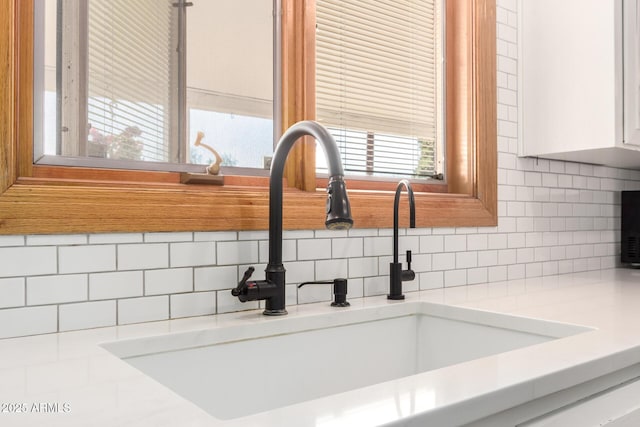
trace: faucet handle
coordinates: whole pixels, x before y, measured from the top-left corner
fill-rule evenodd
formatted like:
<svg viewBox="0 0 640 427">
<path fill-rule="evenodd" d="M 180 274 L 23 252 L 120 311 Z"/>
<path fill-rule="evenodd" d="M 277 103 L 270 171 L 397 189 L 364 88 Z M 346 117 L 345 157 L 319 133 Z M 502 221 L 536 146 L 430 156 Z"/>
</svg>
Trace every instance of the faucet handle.
<svg viewBox="0 0 640 427">
<path fill-rule="evenodd" d="M 253 267 L 249 267 L 245 272 L 242 279 L 241 280 L 236 288 L 232 289 L 232 295 L 235 296 L 239 296 L 242 292 L 247 286 L 247 281 L 252 275 L 255 270 L 255 268 Z"/>
<path fill-rule="evenodd" d="M 402 281 L 411 281 L 415 279 L 415 273 L 411 268 L 412 254 L 411 250 L 407 250 L 406 253 L 406 257 L 407 263 L 408 265 L 406 270 L 401 270 L 400 274 L 401 280 Z"/>
</svg>

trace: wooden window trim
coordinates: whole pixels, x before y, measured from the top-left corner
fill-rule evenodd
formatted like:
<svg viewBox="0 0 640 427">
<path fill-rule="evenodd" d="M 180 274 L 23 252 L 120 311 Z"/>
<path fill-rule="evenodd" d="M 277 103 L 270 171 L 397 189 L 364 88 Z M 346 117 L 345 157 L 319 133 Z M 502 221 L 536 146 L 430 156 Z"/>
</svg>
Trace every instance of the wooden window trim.
<svg viewBox="0 0 640 427">
<path fill-rule="evenodd" d="M 0 0 L 0 9 L 4 11 L 0 18 L 0 123 L 0 234 L 27 234 L 165 231 L 251 230 L 268 228 L 268 194 L 265 177 L 231 177 L 223 187 L 179 184 L 178 173 L 117 171 L 33 165 L 33 0 Z M 457 8 L 459 19 L 446 26 L 456 37 L 455 57 L 448 56 L 447 61 L 456 60 L 455 81 L 448 77 L 448 88 L 455 101 L 447 104 L 447 113 L 455 127 L 447 129 L 447 135 L 455 141 L 447 143 L 448 194 L 417 192 L 416 197 L 417 227 L 460 226 L 493 226 L 497 224 L 497 194 L 495 0 L 458 0 L 447 2 L 448 8 Z M 299 120 L 313 118 L 313 91 L 305 90 L 313 79 L 313 63 L 305 53 L 313 49 L 310 23 L 314 17 L 313 0 L 297 1 L 284 0 L 283 5 L 283 33 L 304 36 L 284 38 L 292 43 L 283 45 L 283 129 Z M 313 155 L 314 143 L 297 143 L 289 158 L 287 176 L 291 187 L 284 192 L 284 229 L 323 229 L 325 200 L 322 182 L 303 160 Z M 393 183 L 388 183 L 382 192 L 378 186 L 354 190 L 361 185 L 348 183 L 353 216 L 357 228 L 386 228 L 392 225 Z"/>
</svg>

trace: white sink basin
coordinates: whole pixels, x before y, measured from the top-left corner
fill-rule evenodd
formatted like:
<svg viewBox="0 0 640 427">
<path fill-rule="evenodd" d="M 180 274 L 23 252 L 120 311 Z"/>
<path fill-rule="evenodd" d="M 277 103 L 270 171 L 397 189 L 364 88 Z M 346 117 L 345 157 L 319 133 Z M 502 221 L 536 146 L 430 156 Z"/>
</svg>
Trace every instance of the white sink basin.
<svg viewBox="0 0 640 427">
<path fill-rule="evenodd" d="M 341 310 L 320 315 L 275 318 L 253 317 L 233 326 L 194 332 L 173 334 L 105 344 L 105 348 L 151 377 L 193 402 L 218 419 L 227 420 L 339 393 L 411 375 L 564 337 L 589 330 L 583 327 L 421 302 L 402 302 L 379 307 Z"/>
</svg>

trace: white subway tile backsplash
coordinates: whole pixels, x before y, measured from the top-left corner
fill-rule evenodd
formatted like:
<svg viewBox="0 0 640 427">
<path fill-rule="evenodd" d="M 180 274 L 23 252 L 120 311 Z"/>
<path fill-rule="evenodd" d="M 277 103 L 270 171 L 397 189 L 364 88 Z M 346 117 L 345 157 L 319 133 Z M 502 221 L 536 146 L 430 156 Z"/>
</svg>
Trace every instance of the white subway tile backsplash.
<svg viewBox="0 0 640 427">
<path fill-rule="evenodd" d="M 460 252 L 456 253 L 456 269 L 463 269 L 477 267 L 478 265 L 478 253 L 474 251 L 470 251 L 468 252 Z"/>
<path fill-rule="evenodd" d="M 441 228 L 433 228 L 431 234 L 436 235 L 444 235 L 455 234 L 456 230 L 456 228 L 452 227 L 443 227 Z"/>
<path fill-rule="evenodd" d="M 465 251 L 467 248 L 466 243 L 467 245 L 467 240 L 465 235 L 448 235 L 450 236 L 445 236 L 444 241 L 444 252 L 456 252 Z"/>
<path fill-rule="evenodd" d="M 232 266 L 208 267 L 194 268 L 194 287 L 195 291 L 209 291 L 235 288 L 239 282 L 238 271 L 238 267 L 234 265 Z M 244 270 L 239 273 L 242 275 Z"/>
<path fill-rule="evenodd" d="M 526 263 L 533 262 L 535 259 L 535 249 L 533 248 L 520 248 L 516 250 L 516 263 Z"/>
<path fill-rule="evenodd" d="M 283 233 L 283 239 L 287 240 L 292 239 L 309 239 L 314 237 L 314 231 L 312 230 L 284 230 Z"/>
<path fill-rule="evenodd" d="M 522 232 L 517 232 L 519 233 L 512 233 L 507 235 L 507 247 L 510 248 L 518 248 L 525 247 L 526 245 L 526 233 Z M 527 230 L 530 231 L 532 230 Z"/>
<path fill-rule="evenodd" d="M 517 227 L 516 220 L 518 218 L 505 216 L 500 218 L 498 225 L 498 231 L 501 233 L 512 233 L 516 232 Z"/>
<path fill-rule="evenodd" d="M 574 272 L 573 267 L 573 260 L 563 260 L 558 262 L 558 273 L 561 274 L 571 273 Z"/>
<path fill-rule="evenodd" d="M 66 331 L 112 326 L 116 326 L 116 301 L 111 300 L 107 301 L 87 302 L 82 303 L 66 304 L 60 306 L 59 321 L 59 331 Z"/>
<path fill-rule="evenodd" d="M 158 232 L 154 233 L 144 233 L 144 241 L 148 243 L 178 242 L 189 241 L 193 241 L 193 232 Z"/>
<path fill-rule="evenodd" d="M 29 276 L 33 275 L 52 274 L 57 273 L 57 256 L 55 247 L 14 247 L 12 248 L 0 248 L 0 277 Z"/>
<path fill-rule="evenodd" d="M 438 253 L 432 255 L 432 270 L 450 270 L 455 268 L 456 257 L 454 253 Z"/>
<path fill-rule="evenodd" d="M 232 296 L 230 290 L 226 290 L 217 292 L 217 309 L 216 311 L 218 314 L 245 310 L 258 309 L 258 302 L 254 301 L 243 303 L 239 301 L 237 297 Z M 295 287 L 287 287 L 287 290 L 292 289 L 295 293 Z M 289 297 L 289 292 L 287 292 L 287 301 L 291 303 Z M 295 296 L 293 300 L 295 304 Z"/>
<path fill-rule="evenodd" d="M 175 269 L 150 270 L 144 272 L 144 283 L 145 295 L 149 295 L 172 294 L 176 293 L 189 292 L 193 291 L 194 282 L 193 275 L 193 269 L 189 268 L 179 268 Z"/>
<path fill-rule="evenodd" d="M 489 250 L 487 251 L 482 251 L 478 252 L 478 266 L 482 267 L 489 266 L 493 266 L 498 264 L 498 250 Z"/>
<path fill-rule="evenodd" d="M 394 232 L 393 228 L 386 228 L 384 229 L 379 229 L 378 232 L 378 236 L 393 236 Z M 398 232 L 399 236 L 402 236 L 406 234 L 406 229 L 404 228 L 399 228 Z"/>
<path fill-rule="evenodd" d="M 434 235 L 430 236 L 420 236 L 420 252 L 425 253 L 438 253 L 444 251 L 444 236 L 440 235 Z"/>
<path fill-rule="evenodd" d="M 542 185 L 545 187 L 558 187 L 559 183 L 558 179 L 558 175 L 551 173 L 544 173 L 542 176 Z"/>
<path fill-rule="evenodd" d="M 383 257 L 378 257 L 378 275 L 382 276 L 386 276 L 388 277 L 390 273 L 390 265 L 393 261 L 393 257 L 391 256 L 385 256 Z M 402 260 L 399 256 L 399 262 L 402 262 Z"/>
<path fill-rule="evenodd" d="M 507 248 L 508 244 L 508 235 L 504 233 L 498 233 L 494 234 L 488 234 L 488 244 L 487 249 L 503 249 Z"/>
<path fill-rule="evenodd" d="M 41 305 L 80 301 L 84 301 L 88 299 L 88 279 L 86 274 L 79 274 L 75 275 L 65 275 L 47 276 L 31 277 L 27 278 L 27 305 Z"/>
<path fill-rule="evenodd" d="M 551 229 L 551 225 L 550 218 L 538 217 L 540 218 L 534 218 L 534 231 L 540 232 L 544 232 L 552 230 Z"/>
<path fill-rule="evenodd" d="M 490 282 L 494 282 L 503 281 L 507 280 L 507 266 L 491 266 L 493 267 L 488 267 L 488 281 Z"/>
<path fill-rule="evenodd" d="M 399 254 L 402 255 L 406 254 L 406 251 L 409 250 L 413 253 L 418 253 L 420 250 L 420 243 L 419 245 L 420 240 L 419 236 L 399 236 L 398 248 Z"/>
<path fill-rule="evenodd" d="M 7 279 L 0 279 L 0 308 L 7 308 L 25 306 L 25 278 L 9 278 Z"/>
<path fill-rule="evenodd" d="M 239 231 L 238 234 L 238 240 L 242 241 L 245 240 L 267 240 L 269 236 L 269 234 L 267 230 L 259 231 L 254 231 Z"/>
<path fill-rule="evenodd" d="M 312 303 L 317 302 L 328 301 L 332 301 L 332 285 L 322 284 L 310 284 L 302 287 L 298 289 L 298 297 L 297 299 L 299 304 Z"/>
<path fill-rule="evenodd" d="M 525 270 L 525 274 L 527 278 L 532 277 L 537 277 L 542 276 L 542 263 L 529 263 L 531 264 L 526 264 Z"/>
<path fill-rule="evenodd" d="M 282 258 L 283 262 L 288 262 L 297 260 L 297 240 L 282 240 Z M 268 263 L 269 257 L 269 244 L 268 240 L 263 240 L 258 242 L 259 250 L 259 263 Z"/>
<path fill-rule="evenodd" d="M 59 257 L 59 274 L 113 271 L 116 269 L 116 245 L 87 245 L 85 246 L 79 246 L 61 247 L 58 249 Z"/>
<path fill-rule="evenodd" d="M 89 299 L 94 300 L 114 299 L 141 296 L 143 295 L 143 271 L 132 271 L 130 272 L 98 273 L 89 275 Z"/>
<path fill-rule="evenodd" d="M 389 278 L 385 276 L 379 276 L 375 277 L 364 277 L 364 296 L 384 295 L 389 293 Z"/>
<path fill-rule="evenodd" d="M 427 272 L 419 274 L 419 280 L 420 290 L 436 289 L 444 287 L 444 272 L 440 271 L 436 271 L 434 272 Z"/>
<path fill-rule="evenodd" d="M 562 260 L 566 258 L 566 251 L 567 247 L 565 246 L 555 246 L 550 248 L 550 253 L 549 255 L 551 260 Z"/>
<path fill-rule="evenodd" d="M 357 277 L 372 277 L 378 275 L 378 257 L 366 257 L 364 258 L 352 258 L 348 260 L 348 269 L 350 278 Z"/>
<path fill-rule="evenodd" d="M 549 171 L 553 173 L 560 174 L 564 174 L 565 172 L 565 162 L 556 160 L 551 160 L 549 164 Z"/>
<path fill-rule="evenodd" d="M 153 321 L 169 319 L 169 298 L 166 294 L 162 296 L 157 296 L 137 298 L 125 299 L 118 300 L 118 325 Z"/>
<path fill-rule="evenodd" d="M 348 231 L 350 230 L 337 230 L 321 229 L 319 230 L 315 230 L 314 233 L 314 237 L 318 239 L 330 238 L 334 239 L 339 238 L 344 238 L 348 237 Z"/>
<path fill-rule="evenodd" d="M 298 240 L 298 260 L 304 260 L 327 259 L 331 258 L 331 254 L 332 246 L 331 239 L 304 239 L 302 240 Z"/>
<path fill-rule="evenodd" d="M 512 280 L 521 279 L 526 277 L 526 268 L 524 264 L 515 264 L 507 266 L 507 280 Z"/>
<path fill-rule="evenodd" d="M 393 236 L 385 236 L 383 237 L 372 237 L 364 238 L 364 256 L 378 256 L 393 255 Z"/>
<path fill-rule="evenodd" d="M 135 270 L 159 268 L 167 268 L 169 265 L 169 251 L 167 243 L 147 243 L 145 244 L 128 244 L 118 245 L 117 252 L 118 270 Z"/>
<path fill-rule="evenodd" d="M 529 217 L 537 217 L 542 216 L 543 204 L 544 203 L 538 202 L 528 202 L 526 203 L 525 204 L 525 215 Z"/>
<path fill-rule="evenodd" d="M 97 234 L 89 234 L 89 244 L 107 244 L 130 243 L 140 243 L 144 242 L 142 233 L 101 233 Z"/>
<path fill-rule="evenodd" d="M 412 264 L 412 269 L 417 273 L 422 272 L 426 272 L 431 270 L 432 254 L 418 254 L 420 253 L 411 255 L 413 259 Z M 403 261 L 406 262 L 406 259 Z"/>
<path fill-rule="evenodd" d="M 84 245 L 88 242 L 87 235 L 80 235 L 74 234 L 72 235 L 30 235 L 26 236 L 26 242 L 27 246 L 49 246 L 72 245 Z"/>
<path fill-rule="evenodd" d="M 517 218 L 516 219 L 516 229 L 518 233 L 525 233 L 530 232 L 536 230 L 534 218 L 530 217 L 519 217 Z"/>
<path fill-rule="evenodd" d="M 364 278 L 349 278 L 347 285 L 347 302 L 351 299 L 358 298 L 362 298 L 364 295 Z"/>
<path fill-rule="evenodd" d="M 320 260 L 315 262 L 315 273 L 316 275 L 315 280 L 322 281 L 328 280 L 332 280 L 336 278 L 346 278 L 348 275 L 348 259 L 335 259 L 333 260 Z"/>
<path fill-rule="evenodd" d="M 0 248 L 3 247 L 7 247 L 24 246 L 25 244 L 25 236 L 17 235 L 8 235 L 6 236 L 0 236 Z"/>
<path fill-rule="evenodd" d="M 551 248 L 547 247 L 536 247 L 538 248 L 534 248 L 534 259 L 536 262 L 547 261 L 551 260 Z"/>
<path fill-rule="evenodd" d="M 363 238 L 355 238 L 336 238 L 332 239 L 332 258 L 351 258 L 362 257 L 364 249 L 363 242 Z"/>
<path fill-rule="evenodd" d="M 214 242 L 205 241 L 199 242 L 172 243 L 169 245 L 170 249 L 170 267 L 182 267 L 199 266 L 212 265 L 216 264 L 216 247 Z"/>
<path fill-rule="evenodd" d="M 0 310 L 0 339 L 7 338 L 50 333 L 57 332 L 58 328 L 57 321 L 58 311 L 58 307 L 54 305 L 44 306 L 16 308 Z"/>
<path fill-rule="evenodd" d="M 444 287 L 458 286 L 462 286 L 467 284 L 467 270 L 461 269 L 463 270 L 450 270 L 444 272 Z"/>
<path fill-rule="evenodd" d="M 534 200 L 534 187 L 520 186 L 516 187 L 516 200 L 525 202 Z M 512 216 L 518 216 L 516 215 L 509 215 Z"/>
<path fill-rule="evenodd" d="M 472 268 L 467 270 L 467 278 L 468 284 L 475 284 L 486 283 L 488 280 L 488 269 L 485 267 L 478 268 Z"/>
<path fill-rule="evenodd" d="M 517 259 L 517 250 L 515 249 L 504 249 L 498 251 L 498 265 L 506 265 L 515 264 Z"/>
<path fill-rule="evenodd" d="M 549 261 L 547 262 L 543 262 L 542 265 L 542 275 L 545 276 L 554 275 L 558 274 L 558 262 L 556 261 Z"/>
<path fill-rule="evenodd" d="M 216 314 L 216 292 L 195 292 L 191 293 L 170 295 L 170 318 L 179 318 Z"/>
<path fill-rule="evenodd" d="M 353 228 L 348 231 L 349 238 L 350 237 L 369 237 L 378 236 L 378 229 L 365 229 Z"/>
<path fill-rule="evenodd" d="M 244 264 L 255 263 L 259 261 L 258 250 L 258 242 L 254 241 L 240 241 L 236 242 L 218 242 L 216 252 L 217 250 L 217 260 L 219 265 Z"/>
<path fill-rule="evenodd" d="M 525 238 L 526 247 L 533 247 L 542 246 L 543 244 L 543 233 L 541 232 L 528 232 L 530 233 L 526 233 Z"/>
<path fill-rule="evenodd" d="M 234 231 L 224 231 L 222 232 L 195 232 L 193 240 L 196 242 L 207 241 L 233 241 L 237 240 L 238 233 Z"/>
<path fill-rule="evenodd" d="M 485 250 L 488 249 L 488 234 L 476 234 L 474 235 L 467 235 L 467 249 L 471 251 Z"/>
<path fill-rule="evenodd" d="M 285 267 L 286 271 L 285 275 L 287 284 L 299 284 L 303 282 L 309 281 L 313 281 L 315 276 L 315 261 L 299 261 L 297 262 L 288 262 Z"/>
</svg>

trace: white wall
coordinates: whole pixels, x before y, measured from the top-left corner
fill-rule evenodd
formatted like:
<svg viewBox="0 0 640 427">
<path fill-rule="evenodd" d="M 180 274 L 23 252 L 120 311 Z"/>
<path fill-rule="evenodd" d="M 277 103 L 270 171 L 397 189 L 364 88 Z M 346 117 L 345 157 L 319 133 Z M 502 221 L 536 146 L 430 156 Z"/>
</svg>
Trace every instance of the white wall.
<svg viewBox="0 0 640 427">
<path fill-rule="evenodd" d="M 256 266 L 256 278 L 261 278 L 268 256 L 267 231 L 203 233 L 195 231 L 184 233 L 150 233 L 47 236 L 0 236 L 0 338 L 226 312 L 257 307 L 256 303 L 240 304 L 229 293 L 249 263 Z M 526 278 L 615 267 L 619 254 L 620 189 L 640 189 L 640 172 L 582 164 L 517 157 L 517 23 L 516 0 L 498 0 L 497 48 L 498 52 L 498 143 L 499 225 L 491 228 L 445 228 L 402 230 L 401 251 L 412 248 L 414 255 L 413 266 L 417 273 L 416 281 L 403 283 L 406 291 Z M 307 280 L 349 277 L 349 298 L 388 293 L 388 266 L 392 252 L 391 229 L 355 229 L 350 231 L 291 231 L 284 234 L 284 257 L 288 283 L 288 304 L 331 300 L 330 286 L 310 286 L 297 290 L 294 284 Z"/>
</svg>

